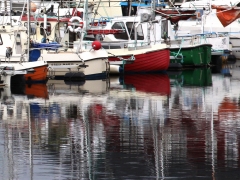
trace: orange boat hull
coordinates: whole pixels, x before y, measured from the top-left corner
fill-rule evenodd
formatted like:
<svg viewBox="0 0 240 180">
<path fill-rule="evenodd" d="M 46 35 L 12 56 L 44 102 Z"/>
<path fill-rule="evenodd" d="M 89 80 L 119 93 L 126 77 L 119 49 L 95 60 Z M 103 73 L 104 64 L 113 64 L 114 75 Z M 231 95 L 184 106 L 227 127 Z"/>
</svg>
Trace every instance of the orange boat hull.
<svg viewBox="0 0 240 180">
<path fill-rule="evenodd" d="M 44 65 L 44 66 L 35 67 L 34 70 L 34 71 L 35 72 L 24 75 L 26 81 L 46 81 L 47 79 L 47 74 L 48 70 L 47 69 L 48 65 Z"/>
</svg>

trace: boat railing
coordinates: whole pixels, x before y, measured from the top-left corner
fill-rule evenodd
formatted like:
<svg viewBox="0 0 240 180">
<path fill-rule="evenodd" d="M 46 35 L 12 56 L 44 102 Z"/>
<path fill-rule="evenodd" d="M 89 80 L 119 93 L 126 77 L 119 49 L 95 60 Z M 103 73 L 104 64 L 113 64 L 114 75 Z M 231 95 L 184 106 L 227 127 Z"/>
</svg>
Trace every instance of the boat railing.
<svg viewBox="0 0 240 180">
<path fill-rule="evenodd" d="M 97 19 L 95 18 L 96 19 L 92 18 L 90 22 L 92 23 L 90 24 L 92 24 L 96 23 L 97 25 L 95 26 L 101 26 L 105 23 L 109 22 L 114 18 L 108 17 L 101 17 Z"/>
<path fill-rule="evenodd" d="M 120 41 L 101 41 L 102 48 L 107 49 L 116 49 L 129 48 L 131 49 L 135 47 L 139 48 L 143 47 L 142 48 L 149 46 L 149 43 L 147 42 L 140 42 L 134 43 L 136 42 Z M 91 49 L 92 45 L 92 41 L 83 41 L 82 43 L 82 47 L 85 49 Z M 77 42 L 73 45 L 76 46 L 77 46 L 79 42 Z"/>
<path fill-rule="evenodd" d="M 205 32 L 207 33 L 193 34 L 187 34 L 177 35 L 176 38 L 177 39 L 191 40 L 191 45 L 202 44 L 202 43 L 206 43 L 209 41 L 206 39 L 210 38 L 225 37 L 229 37 L 229 34 L 225 32 L 221 33 L 209 32 Z"/>
</svg>

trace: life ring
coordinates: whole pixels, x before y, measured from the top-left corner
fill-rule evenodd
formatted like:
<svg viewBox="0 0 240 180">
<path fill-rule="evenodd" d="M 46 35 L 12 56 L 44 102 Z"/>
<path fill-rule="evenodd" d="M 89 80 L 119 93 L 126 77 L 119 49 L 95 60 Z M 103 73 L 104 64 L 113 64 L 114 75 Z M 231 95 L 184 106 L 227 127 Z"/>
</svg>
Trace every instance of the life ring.
<svg viewBox="0 0 240 180">
<path fill-rule="evenodd" d="M 77 16 L 75 16 L 71 18 L 68 23 L 68 29 L 72 32 L 79 32 L 83 27 L 83 22 L 81 18 Z M 74 30 L 73 27 L 76 27 Z M 77 24 L 76 22 L 77 20 Z"/>
</svg>

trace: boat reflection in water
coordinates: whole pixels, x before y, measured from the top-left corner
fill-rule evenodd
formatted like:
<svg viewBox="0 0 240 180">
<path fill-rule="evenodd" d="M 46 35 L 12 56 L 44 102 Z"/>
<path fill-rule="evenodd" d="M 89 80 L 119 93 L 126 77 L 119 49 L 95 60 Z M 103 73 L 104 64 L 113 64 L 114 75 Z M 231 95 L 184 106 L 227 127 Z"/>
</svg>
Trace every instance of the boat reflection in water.
<svg viewBox="0 0 240 180">
<path fill-rule="evenodd" d="M 188 69 L 180 71 L 170 71 L 168 72 L 171 82 L 172 85 L 188 86 L 190 87 L 195 86 L 203 87 L 206 86 L 211 86 L 212 84 L 212 76 L 211 69 L 209 68 L 197 68 L 195 69 Z"/>
<path fill-rule="evenodd" d="M 12 84 L 11 87 L 5 86 L 7 87 L 2 88 L 1 93 L 1 119 L 13 125 L 14 123 L 18 123 L 20 122 L 24 124 L 28 124 L 28 121 L 21 119 L 26 115 L 28 108 L 28 104 L 31 100 L 32 99 L 40 99 L 44 100 L 48 99 L 48 92 L 46 84 L 42 83 L 38 84 L 24 84 L 26 83 L 20 84 L 22 83 L 16 85 Z"/>
<path fill-rule="evenodd" d="M 149 122 L 150 117 L 158 123 L 164 123 L 167 114 L 168 98 L 171 92 L 170 89 L 170 80 L 167 74 L 130 74 L 115 78 L 115 80 L 111 79 L 111 88 L 109 96 L 115 99 L 115 103 L 117 106 L 115 110 L 119 116 L 123 118 L 128 121 L 134 120 L 137 124 L 141 119 L 142 120 Z"/>
<path fill-rule="evenodd" d="M 125 89 L 134 92 L 136 92 L 136 94 L 140 93 L 160 95 L 164 95 L 169 96 L 171 92 L 170 87 L 170 80 L 168 75 L 166 74 L 127 74 L 125 75 L 112 77 L 110 78 L 111 90 L 121 89 Z"/>
<path fill-rule="evenodd" d="M 170 95 L 170 82 L 169 78 L 167 74 L 134 74 L 132 75 L 126 75 L 122 77 L 121 78 L 121 83 L 127 88 L 132 86 L 135 90 L 139 92 L 152 93 L 160 95 Z"/>
<path fill-rule="evenodd" d="M 122 77 L 112 77 L 107 81 L 90 81 L 74 83 L 50 80 L 47 85 L 48 93 L 48 98 L 23 98 L 16 101 L 9 108 L 11 113 L 6 113 L 7 109 L 2 100 L 1 106 L 0 135 L 0 151 L 2 155 L 0 159 L 0 174 L 3 179 L 64 179 L 162 179 L 175 177 L 185 179 L 194 179 L 198 177 L 209 179 L 221 179 L 226 171 L 230 172 L 227 177 L 232 179 L 239 173 L 234 173 L 240 166 L 239 122 L 240 110 L 239 106 L 240 88 L 239 82 L 221 74 L 211 74 L 208 69 L 195 69 L 179 72 L 173 75 L 159 74 L 144 74 L 126 75 Z"/>
<path fill-rule="evenodd" d="M 181 80 L 177 85 L 173 83 L 171 88 L 172 96 L 169 103 L 170 111 L 168 122 L 165 126 L 165 131 L 175 130 L 171 135 L 171 139 L 163 140 L 166 141 L 178 142 L 182 147 L 185 146 L 184 151 L 176 154 L 171 158 L 180 159 L 184 156 L 189 162 L 189 166 L 195 166 L 191 169 L 194 171 L 198 171 L 197 175 L 205 177 L 206 173 L 212 174 L 213 178 L 221 178 L 222 173 L 216 172 L 222 168 L 239 168 L 239 158 L 240 150 L 239 137 L 240 133 L 237 128 L 240 124 L 239 118 L 240 114 L 239 99 L 239 94 L 240 96 L 238 81 L 231 79 L 231 76 L 226 76 L 223 74 L 211 74 L 208 69 L 198 69 L 196 70 L 190 70 L 186 72 L 181 72 Z M 183 168 L 182 171 L 187 171 L 187 168 Z M 171 79 L 174 83 L 177 79 Z M 229 175 L 233 178 L 235 175 Z M 178 149 L 177 145 L 174 149 Z M 199 171 L 196 169 L 203 169 Z"/>
</svg>

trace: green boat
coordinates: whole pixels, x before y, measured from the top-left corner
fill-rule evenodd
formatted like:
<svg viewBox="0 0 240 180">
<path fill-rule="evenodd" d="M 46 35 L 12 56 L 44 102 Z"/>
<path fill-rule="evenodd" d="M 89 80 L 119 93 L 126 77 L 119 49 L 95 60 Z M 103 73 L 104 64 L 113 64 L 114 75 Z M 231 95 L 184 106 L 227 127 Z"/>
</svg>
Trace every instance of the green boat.
<svg viewBox="0 0 240 180">
<path fill-rule="evenodd" d="M 170 79 L 171 85 L 188 86 L 196 86 L 200 87 L 207 86 L 212 86 L 212 75 L 211 68 L 194 68 L 196 69 L 191 69 L 180 71 L 168 71 L 168 74 Z"/>
<path fill-rule="evenodd" d="M 191 45 L 180 47 L 170 47 L 170 52 L 171 56 L 170 60 L 170 64 L 169 68 L 179 68 L 187 66 L 188 67 L 195 67 L 206 66 L 210 64 L 211 60 L 211 49 L 212 45 L 210 44 L 199 44 L 197 45 Z"/>
</svg>

